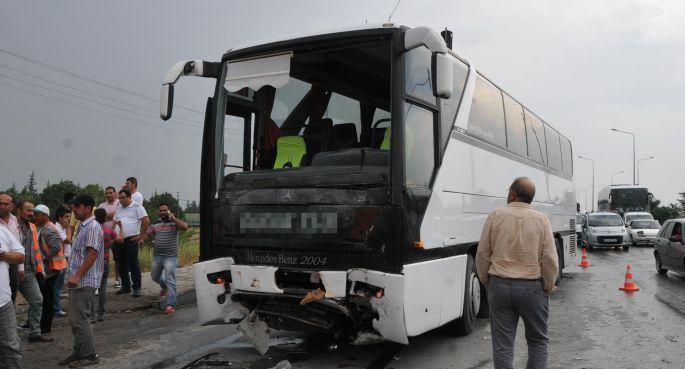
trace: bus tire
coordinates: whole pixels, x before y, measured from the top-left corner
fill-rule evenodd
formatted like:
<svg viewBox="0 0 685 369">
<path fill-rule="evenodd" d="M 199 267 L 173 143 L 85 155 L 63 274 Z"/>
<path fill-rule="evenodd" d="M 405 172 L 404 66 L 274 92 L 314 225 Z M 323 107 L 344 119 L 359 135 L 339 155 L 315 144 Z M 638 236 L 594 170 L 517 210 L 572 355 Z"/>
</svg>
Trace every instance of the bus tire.
<svg viewBox="0 0 685 369">
<path fill-rule="evenodd" d="M 473 256 L 469 254 L 467 257 L 467 265 L 463 301 L 462 316 L 453 322 L 453 328 L 456 334 L 461 336 L 465 336 L 471 333 L 474 329 L 476 318 L 481 308 L 481 285 L 476 273 L 475 266 L 475 262 Z M 477 301 L 474 305 L 474 296 Z"/>
</svg>

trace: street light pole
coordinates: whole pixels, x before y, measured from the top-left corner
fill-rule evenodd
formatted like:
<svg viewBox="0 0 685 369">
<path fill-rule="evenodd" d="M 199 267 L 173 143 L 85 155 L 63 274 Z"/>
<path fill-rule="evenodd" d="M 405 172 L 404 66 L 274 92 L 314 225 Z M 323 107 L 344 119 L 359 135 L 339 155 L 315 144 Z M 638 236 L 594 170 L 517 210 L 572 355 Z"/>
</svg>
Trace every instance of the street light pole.
<svg viewBox="0 0 685 369">
<path fill-rule="evenodd" d="M 612 186 L 614 183 L 614 179 L 613 181 L 614 175 L 624 173 L 623 169 L 622 171 L 619 171 L 611 174 L 611 182 Z"/>
<path fill-rule="evenodd" d="M 611 128 L 611 130 L 617 132 L 631 135 L 632 136 L 633 144 L 633 159 L 632 163 L 633 171 L 633 185 L 637 185 L 636 176 L 636 148 L 635 135 L 634 133 L 625 131 L 619 130 L 615 128 Z"/>
<path fill-rule="evenodd" d="M 581 156 L 578 156 L 578 158 L 586 160 L 592 162 L 592 199 L 591 210 L 594 210 L 595 202 L 595 166 L 594 161 L 593 159 Z"/>
<path fill-rule="evenodd" d="M 653 156 L 649 156 L 651 157 L 642 158 L 644 159 L 639 159 L 637 162 L 637 184 L 641 183 L 640 182 L 640 170 L 639 168 L 640 162 L 651 159 L 652 159 L 656 158 Z"/>
</svg>

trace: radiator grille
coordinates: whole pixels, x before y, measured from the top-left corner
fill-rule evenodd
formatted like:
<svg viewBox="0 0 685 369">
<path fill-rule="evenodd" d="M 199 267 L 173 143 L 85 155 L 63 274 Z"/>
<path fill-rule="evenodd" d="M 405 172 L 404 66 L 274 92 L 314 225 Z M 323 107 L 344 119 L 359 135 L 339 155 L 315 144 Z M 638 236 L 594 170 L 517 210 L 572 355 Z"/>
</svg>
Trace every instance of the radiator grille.
<svg viewBox="0 0 685 369">
<path fill-rule="evenodd" d="M 575 233 L 574 233 L 570 235 L 570 253 L 574 255 L 577 253 L 577 241 Z"/>
<path fill-rule="evenodd" d="M 576 226 L 576 220 L 577 219 L 574 218 L 570 219 L 570 227 L 569 229 L 573 231 L 574 232 L 575 232 Z"/>
</svg>

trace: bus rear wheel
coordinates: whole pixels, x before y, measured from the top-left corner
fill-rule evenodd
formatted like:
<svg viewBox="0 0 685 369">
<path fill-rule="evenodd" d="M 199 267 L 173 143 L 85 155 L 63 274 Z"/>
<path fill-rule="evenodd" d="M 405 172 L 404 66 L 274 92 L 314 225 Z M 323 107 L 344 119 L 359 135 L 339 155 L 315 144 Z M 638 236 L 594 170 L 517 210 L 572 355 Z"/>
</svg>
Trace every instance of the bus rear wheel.
<svg viewBox="0 0 685 369">
<path fill-rule="evenodd" d="M 474 259 L 472 255 L 468 255 L 467 262 L 465 284 L 463 303 L 462 316 L 453 322 L 453 328 L 458 335 L 465 336 L 471 333 L 475 326 L 476 317 L 478 316 L 482 306 L 481 302 L 482 298 L 481 285 L 476 273 Z"/>
</svg>

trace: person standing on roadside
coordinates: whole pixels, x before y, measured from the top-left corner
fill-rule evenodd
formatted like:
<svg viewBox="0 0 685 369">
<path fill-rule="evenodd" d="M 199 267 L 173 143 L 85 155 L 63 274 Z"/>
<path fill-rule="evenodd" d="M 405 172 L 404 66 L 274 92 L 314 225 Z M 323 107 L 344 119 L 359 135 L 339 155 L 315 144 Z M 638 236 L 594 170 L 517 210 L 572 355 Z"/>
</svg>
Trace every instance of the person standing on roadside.
<svg viewBox="0 0 685 369">
<path fill-rule="evenodd" d="M 106 211 L 106 221 L 102 227 L 114 229 L 114 217 L 118 203 L 117 193 L 116 189 L 112 186 L 108 186 L 105 190 L 106 201 L 100 204 L 99 204 L 98 208 L 105 209 Z M 121 286 L 119 275 L 118 267 L 115 262 L 115 280 L 114 287 L 116 288 Z M 115 254 L 119 252 L 118 244 L 112 244 L 112 253 Z M 116 256 L 114 259 L 117 260 Z"/>
<path fill-rule="evenodd" d="M 11 213 L 14 207 L 13 198 L 8 194 L 4 192 L 0 192 L 0 227 L 3 227 L 9 231 L 18 241 L 20 238 L 20 232 L 17 218 Z M 11 299 L 14 303 L 18 289 L 18 265 L 11 263 L 9 266 L 9 281 L 11 293 Z"/>
<path fill-rule="evenodd" d="M 105 317 L 107 298 L 107 282 L 109 270 L 109 255 L 111 247 L 114 242 L 120 243 L 123 242 L 123 233 L 121 230 L 121 226 L 115 226 L 119 231 L 118 235 L 114 229 L 106 226 L 107 211 L 103 208 L 99 208 L 94 211 L 95 220 L 101 225 L 103 233 L 104 254 L 103 267 L 103 271 L 99 288 L 97 310 L 92 309 L 91 316 L 91 323 L 104 321 Z"/>
<path fill-rule="evenodd" d="M 92 214 L 95 205 L 93 197 L 87 194 L 80 194 L 72 200 L 72 209 L 74 214 L 80 222 L 72 246 L 72 254 L 68 270 L 68 279 L 70 306 L 70 324 L 74 338 L 73 353 L 58 363 L 62 365 L 68 365 L 73 368 L 99 364 L 99 360 L 96 354 L 90 318 L 94 303 L 94 297 L 95 289 L 99 287 L 104 265 L 104 246 L 102 229 Z"/>
<path fill-rule="evenodd" d="M 141 274 L 138 253 L 139 249 L 138 242 L 145 234 L 150 222 L 146 211 L 142 205 L 133 201 L 131 197 L 131 193 L 125 189 L 121 189 L 118 194 L 119 204 L 114 218 L 115 222 L 119 221 L 123 230 L 124 240 L 121 253 L 117 262 L 120 269 L 120 277 L 122 281 L 122 287 L 116 294 L 122 294 L 131 293 L 131 286 L 133 290 L 133 297 L 140 297 L 141 279 Z"/>
<path fill-rule="evenodd" d="M 548 321 L 549 295 L 554 290 L 558 269 L 558 261 L 554 239 L 548 218 L 540 212 L 532 209 L 531 204 L 535 194 L 535 184 L 525 176 L 514 180 L 509 189 L 507 200 L 508 206 L 493 211 L 488 217 L 483 229 L 476 256 L 477 273 L 481 282 L 487 287 L 492 341 L 494 369 L 513 368 L 514 341 L 519 318 L 523 318 L 528 348 L 527 369 L 548 368 Z"/>
<path fill-rule="evenodd" d="M 176 299 L 177 293 L 176 288 L 175 275 L 179 245 L 179 235 L 180 231 L 185 231 L 189 227 L 186 223 L 174 216 L 170 209 L 168 204 L 160 203 L 158 209 L 160 218 L 153 223 L 148 229 L 146 235 L 139 241 L 141 245 L 149 237 L 153 238 L 154 249 L 151 270 L 151 277 L 153 281 L 159 284 L 161 288 L 160 296 L 167 296 L 167 306 L 164 314 L 171 314 L 175 312 L 176 308 Z"/>
<path fill-rule="evenodd" d="M 51 333 L 54 313 L 55 284 L 60 272 L 67 267 L 62 240 L 56 228 L 49 218 L 50 214 L 49 208 L 45 205 L 40 204 L 34 208 L 34 222 L 37 227 L 39 245 L 44 258 L 44 262 L 46 278 L 43 284 L 40 285 L 43 301 L 40 325 L 41 325 L 41 334 L 46 334 Z"/>
<path fill-rule="evenodd" d="M 67 242 L 67 230 L 68 230 L 71 218 L 71 210 L 61 206 L 56 211 L 55 218 L 56 222 L 55 227 L 63 242 L 64 254 L 68 267 L 68 261 L 71 251 L 71 244 Z M 54 310 L 54 316 L 61 317 L 66 316 L 66 312 L 62 309 L 61 302 L 61 295 L 63 288 L 66 272 L 66 268 L 60 271 L 55 281 Z"/>
<path fill-rule="evenodd" d="M 17 334 L 16 325 L 16 315 L 13 302 L 11 296 L 11 292 L 9 276 L 9 265 L 15 264 L 20 264 L 24 262 L 24 248 L 12 232 L 5 227 L 0 226 L 0 338 L 0 362 L 5 369 L 22 369 L 22 357 L 21 342 Z M 0 202 L 4 201 L 0 196 Z"/>
<path fill-rule="evenodd" d="M 27 201 L 19 201 L 16 206 L 20 232 L 20 241 L 24 247 L 25 251 L 25 260 L 24 264 L 19 265 L 18 273 L 19 277 L 19 290 L 29 304 L 28 315 L 28 324 L 25 324 L 21 327 L 29 329 L 28 342 L 52 342 L 53 339 L 41 335 L 41 323 L 43 299 L 39 285 L 45 280 L 43 257 L 39 244 L 37 227 L 32 223 L 34 214 L 34 205 Z"/>
<path fill-rule="evenodd" d="M 138 191 L 138 183 L 136 178 L 134 177 L 130 177 L 126 179 L 126 181 L 124 187 L 126 189 L 131 193 L 131 197 L 133 201 L 134 202 L 143 205 L 144 199 L 143 195 Z"/>
</svg>

